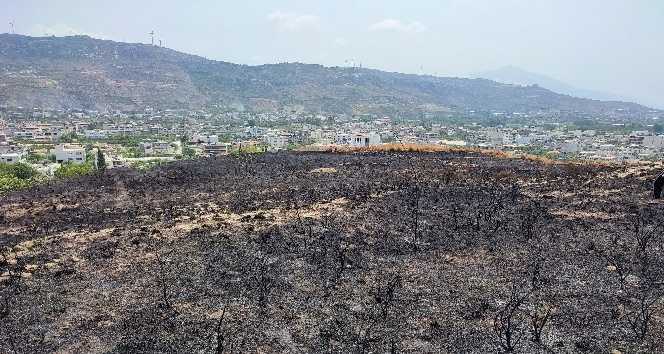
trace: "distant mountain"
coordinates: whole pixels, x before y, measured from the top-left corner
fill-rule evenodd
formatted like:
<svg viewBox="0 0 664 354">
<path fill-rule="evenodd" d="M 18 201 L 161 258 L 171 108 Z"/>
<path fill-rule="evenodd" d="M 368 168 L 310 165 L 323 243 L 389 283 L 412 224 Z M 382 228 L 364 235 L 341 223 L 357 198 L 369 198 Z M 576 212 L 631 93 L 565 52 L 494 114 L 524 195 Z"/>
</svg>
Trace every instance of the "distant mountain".
<svg viewBox="0 0 664 354">
<path fill-rule="evenodd" d="M 515 66 L 510 65 L 499 69 L 479 72 L 470 75 L 474 78 L 483 78 L 507 84 L 526 86 L 531 85 L 537 85 L 552 91 L 558 93 L 574 97 L 605 101 L 621 101 L 628 102 L 632 101 L 630 98 L 610 93 L 578 88 L 559 81 L 544 75 L 530 72 Z"/>
<path fill-rule="evenodd" d="M 648 112 L 648 108 L 632 103 L 594 101 L 557 94 L 541 87 L 508 85 L 484 79 L 447 78 L 391 73 L 362 68 L 326 67 L 319 65 L 290 63 L 250 66 L 210 60 L 157 46 L 100 40 L 84 36 L 54 37 L 31 37 L 0 33 L 0 105 L 64 109 L 130 110 L 147 107 L 168 108 L 244 107 L 251 112 L 294 112 L 318 114 L 390 114 L 419 115 L 430 112 L 463 113 L 469 110 L 481 111 L 520 112 L 546 110 L 584 112 L 604 115 L 619 112 Z"/>
</svg>

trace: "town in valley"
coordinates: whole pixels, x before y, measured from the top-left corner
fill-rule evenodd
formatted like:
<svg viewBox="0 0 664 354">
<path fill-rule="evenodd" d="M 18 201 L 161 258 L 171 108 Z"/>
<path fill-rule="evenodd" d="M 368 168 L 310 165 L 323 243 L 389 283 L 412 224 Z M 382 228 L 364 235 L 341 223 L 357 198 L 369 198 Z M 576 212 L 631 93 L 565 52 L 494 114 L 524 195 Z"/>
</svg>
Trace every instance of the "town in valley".
<svg viewBox="0 0 664 354">
<path fill-rule="evenodd" d="M 430 116 L 406 118 L 370 115 L 305 115 L 290 113 L 248 113 L 238 109 L 214 112 L 173 109 L 158 110 L 149 107 L 137 112 L 101 112 L 89 110 L 54 110 L 0 106 L 0 161 L 7 163 L 23 162 L 32 164 L 49 175 L 63 163 L 95 163 L 99 153 L 103 154 L 107 168 L 124 167 L 144 167 L 157 163 L 195 157 L 257 152 L 275 152 L 281 150 L 327 150 L 346 147 L 371 147 L 383 144 L 416 144 L 451 145 L 482 149 L 500 150 L 517 155 L 528 154 L 559 160 L 616 162 L 654 161 L 662 157 L 664 146 L 664 127 L 659 122 L 658 111 L 654 111 L 640 123 L 628 123 L 588 118 L 568 121 L 531 113 L 481 112 L 469 111 L 465 117 L 442 117 Z"/>
</svg>

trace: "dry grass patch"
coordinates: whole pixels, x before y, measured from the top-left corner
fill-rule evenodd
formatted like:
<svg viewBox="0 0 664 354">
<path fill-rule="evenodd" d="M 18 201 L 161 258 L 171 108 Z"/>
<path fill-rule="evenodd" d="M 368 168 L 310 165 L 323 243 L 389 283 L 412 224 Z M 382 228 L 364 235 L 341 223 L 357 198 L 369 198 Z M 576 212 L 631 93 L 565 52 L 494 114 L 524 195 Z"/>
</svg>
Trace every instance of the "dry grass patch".
<svg viewBox="0 0 664 354">
<path fill-rule="evenodd" d="M 396 143 L 391 143 L 387 144 L 383 144 L 375 146 L 363 147 L 358 147 L 336 146 L 329 147 L 326 151 L 335 152 L 393 152 L 398 151 L 421 152 L 441 152 L 464 151 L 468 149 L 461 147 L 444 145 L 409 143 L 400 144 Z"/>
<path fill-rule="evenodd" d="M 615 213 L 609 213 L 600 211 L 596 212 L 582 211 L 575 211 L 567 209 L 558 209 L 550 211 L 550 214 L 553 215 L 561 216 L 566 219 L 570 220 L 579 219 L 597 219 L 604 220 L 619 219 L 624 218 L 624 215 Z"/>
<path fill-rule="evenodd" d="M 337 169 L 333 167 L 320 167 L 322 168 L 318 168 L 310 170 L 309 173 L 336 173 L 337 171 Z"/>
<path fill-rule="evenodd" d="M 552 159 L 540 156 L 528 154 L 523 154 L 519 156 L 521 157 L 519 158 L 532 162 L 536 162 L 544 164 L 555 164 L 556 162 Z"/>
</svg>

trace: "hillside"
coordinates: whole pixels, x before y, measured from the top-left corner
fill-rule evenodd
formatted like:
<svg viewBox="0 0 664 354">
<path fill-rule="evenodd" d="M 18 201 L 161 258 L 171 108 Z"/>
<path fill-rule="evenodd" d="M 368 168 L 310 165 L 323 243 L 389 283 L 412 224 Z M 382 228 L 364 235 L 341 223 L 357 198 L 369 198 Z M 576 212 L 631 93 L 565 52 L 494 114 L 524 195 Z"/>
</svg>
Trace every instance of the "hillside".
<svg viewBox="0 0 664 354">
<path fill-rule="evenodd" d="M 510 351 L 528 353 L 664 352 L 662 205 L 645 204 L 656 167 L 551 164 L 466 151 L 443 152 L 285 153 L 204 159 L 167 164 L 148 171 L 112 170 L 0 197 L 0 352 L 123 353 L 490 353 Z"/>
<path fill-rule="evenodd" d="M 207 108 L 213 105 L 225 107 L 241 105 L 253 112 L 290 112 L 336 114 L 420 114 L 430 112 L 448 112 L 487 111 L 520 112 L 546 110 L 586 112 L 593 115 L 636 115 L 648 111 L 646 107 L 631 103 L 594 101 L 561 95 L 536 86 L 507 85 L 484 79 L 468 79 L 398 74 L 360 68 L 345 68 L 293 63 L 249 66 L 210 60 L 151 45 L 122 43 L 81 36 L 61 37 L 34 37 L 0 34 L 0 105 L 61 109 L 132 110 L 152 106 L 158 108 Z"/>
</svg>

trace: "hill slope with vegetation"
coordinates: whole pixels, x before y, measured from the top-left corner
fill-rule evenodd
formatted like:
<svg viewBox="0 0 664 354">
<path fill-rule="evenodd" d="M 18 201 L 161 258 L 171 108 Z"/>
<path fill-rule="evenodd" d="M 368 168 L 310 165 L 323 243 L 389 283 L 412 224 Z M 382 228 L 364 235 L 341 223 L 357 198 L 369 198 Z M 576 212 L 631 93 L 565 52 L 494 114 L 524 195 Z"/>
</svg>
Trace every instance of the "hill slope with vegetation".
<svg viewBox="0 0 664 354">
<path fill-rule="evenodd" d="M 56 37 L 34 37 L 0 34 L 0 104 L 51 109 L 91 109 L 105 111 L 143 109 L 148 106 L 159 108 L 243 108 L 252 112 L 274 112 L 322 114 L 370 114 L 419 116 L 428 113 L 467 114 L 469 110 L 492 112 L 581 112 L 595 116 L 623 116 L 629 118 L 650 111 L 646 107 L 632 103 L 596 101 L 561 95 L 537 86 L 507 85 L 488 80 L 399 74 L 354 67 L 324 67 L 320 65 L 289 63 L 249 66 L 211 60 L 152 45 L 126 43 L 95 39 L 84 36 Z"/>
<path fill-rule="evenodd" d="M 646 204 L 654 166 L 624 166 L 555 164 L 461 150 L 444 152 L 285 153 L 213 158 L 167 164 L 146 171 L 110 170 L 0 196 L 0 352 L 210 353 L 293 352 L 367 353 L 371 352 L 448 353 L 526 352 L 533 353 L 664 352 L 663 267 L 661 205 Z"/>
</svg>

